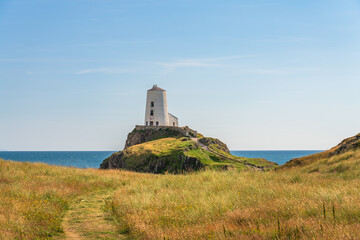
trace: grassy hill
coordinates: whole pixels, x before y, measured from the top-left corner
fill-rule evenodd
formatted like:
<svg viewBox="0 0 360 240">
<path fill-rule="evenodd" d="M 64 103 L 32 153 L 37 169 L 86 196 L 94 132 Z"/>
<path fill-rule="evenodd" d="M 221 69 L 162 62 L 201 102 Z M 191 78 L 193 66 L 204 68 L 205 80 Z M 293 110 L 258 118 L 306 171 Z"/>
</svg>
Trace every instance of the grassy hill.
<svg viewBox="0 0 360 240">
<path fill-rule="evenodd" d="M 248 169 L 263 170 L 261 171 L 273 169 L 278 164 L 259 158 L 249 158 L 239 157 L 231 155 L 225 144 L 218 140 L 213 138 L 192 138 L 177 136 L 157 139 L 134 145 L 126 148 L 122 151 L 115 153 L 104 161 L 101 165 L 102 169 L 113 168 L 118 168 L 141 172 L 162 173 L 168 172 L 171 173 L 179 173 L 195 171 L 202 169 L 226 169 L 235 168 L 244 170 Z"/>
<path fill-rule="evenodd" d="M 347 178 L 360 177 L 360 134 L 346 139 L 336 146 L 326 151 L 308 156 L 291 160 L 279 168 L 285 170 L 291 168 L 296 168 L 304 172 L 308 172 L 310 173 L 315 172 L 323 174 L 340 174 L 342 177 Z"/>
<path fill-rule="evenodd" d="M 244 171 L 233 168 L 228 171 L 201 171 L 196 173 L 175 175 L 169 174 L 162 175 L 114 170 L 80 169 L 0 160 L 0 239 L 49 239 L 54 237 L 62 239 L 74 231 L 78 220 L 74 218 L 71 224 L 63 225 L 74 215 L 72 208 L 84 214 L 91 209 L 97 208 L 105 215 L 95 217 L 90 214 L 86 223 L 91 230 L 83 239 L 99 239 L 92 235 L 104 230 L 100 219 L 114 222 L 118 232 L 131 239 L 359 239 L 360 219 L 360 179 L 355 171 L 349 169 L 342 172 L 315 171 L 310 173 L 300 168 L 288 168 L 283 171 Z M 349 174 L 346 179 L 343 175 L 347 170 Z M 99 195 L 99 192 L 106 192 L 106 195 Z M 353 164 L 358 169 L 359 165 Z"/>
</svg>

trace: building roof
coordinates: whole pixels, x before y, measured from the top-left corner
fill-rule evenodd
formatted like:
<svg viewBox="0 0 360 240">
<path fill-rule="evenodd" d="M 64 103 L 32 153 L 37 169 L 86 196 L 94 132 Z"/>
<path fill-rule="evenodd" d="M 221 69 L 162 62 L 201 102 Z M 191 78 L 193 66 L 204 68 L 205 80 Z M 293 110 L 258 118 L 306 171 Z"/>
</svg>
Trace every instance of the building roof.
<svg viewBox="0 0 360 240">
<path fill-rule="evenodd" d="M 161 88 L 156 85 L 153 85 L 153 87 L 147 91 L 165 91 L 165 90 Z"/>
<path fill-rule="evenodd" d="M 178 120 L 178 118 L 170 113 L 167 114 Z"/>
</svg>

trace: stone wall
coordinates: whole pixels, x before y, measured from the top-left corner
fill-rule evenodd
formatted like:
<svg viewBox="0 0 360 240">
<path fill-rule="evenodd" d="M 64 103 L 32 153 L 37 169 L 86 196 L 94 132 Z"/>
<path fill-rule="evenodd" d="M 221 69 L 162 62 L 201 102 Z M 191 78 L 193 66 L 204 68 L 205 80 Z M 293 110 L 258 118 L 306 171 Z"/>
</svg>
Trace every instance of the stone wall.
<svg viewBox="0 0 360 240">
<path fill-rule="evenodd" d="M 197 131 L 190 129 L 188 126 L 184 127 L 165 126 L 152 126 L 136 125 L 135 128 L 137 130 L 162 130 L 169 129 L 180 132 L 182 134 L 186 136 L 190 136 L 195 137 L 197 136 Z"/>
</svg>

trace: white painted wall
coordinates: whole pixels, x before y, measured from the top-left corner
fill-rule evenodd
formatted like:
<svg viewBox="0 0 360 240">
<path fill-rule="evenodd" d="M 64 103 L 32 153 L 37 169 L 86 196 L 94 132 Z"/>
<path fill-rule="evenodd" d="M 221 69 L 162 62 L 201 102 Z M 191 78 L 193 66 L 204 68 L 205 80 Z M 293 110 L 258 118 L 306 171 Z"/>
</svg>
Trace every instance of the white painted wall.
<svg viewBox="0 0 360 240">
<path fill-rule="evenodd" d="M 150 122 L 152 122 L 155 127 L 157 122 L 158 122 L 159 126 L 169 126 L 169 117 L 168 113 L 167 104 L 166 91 L 154 85 L 153 88 L 148 90 L 147 93 L 146 109 L 145 114 L 145 125 L 146 125 L 150 126 Z M 154 102 L 154 106 L 152 107 L 150 102 Z M 151 111 L 153 111 L 153 116 L 151 116 Z"/>
<path fill-rule="evenodd" d="M 169 125 L 172 126 L 178 127 L 178 119 L 173 115 L 169 113 Z"/>
</svg>

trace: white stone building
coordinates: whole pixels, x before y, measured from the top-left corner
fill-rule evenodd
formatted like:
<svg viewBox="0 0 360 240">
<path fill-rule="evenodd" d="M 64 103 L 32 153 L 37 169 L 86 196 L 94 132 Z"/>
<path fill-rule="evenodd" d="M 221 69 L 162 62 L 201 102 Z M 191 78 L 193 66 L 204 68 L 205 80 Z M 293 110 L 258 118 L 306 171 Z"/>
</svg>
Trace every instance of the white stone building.
<svg viewBox="0 0 360 240">
<path fill-rule="evenodd" d="M 147 96 L 145 116 L 145 126 L 173 126 L 178 127 L 178 118 L 168 112 L 167 104 L 166 91 L 154 85 L 152 88 L 147 91 Z"/>
</svg>

